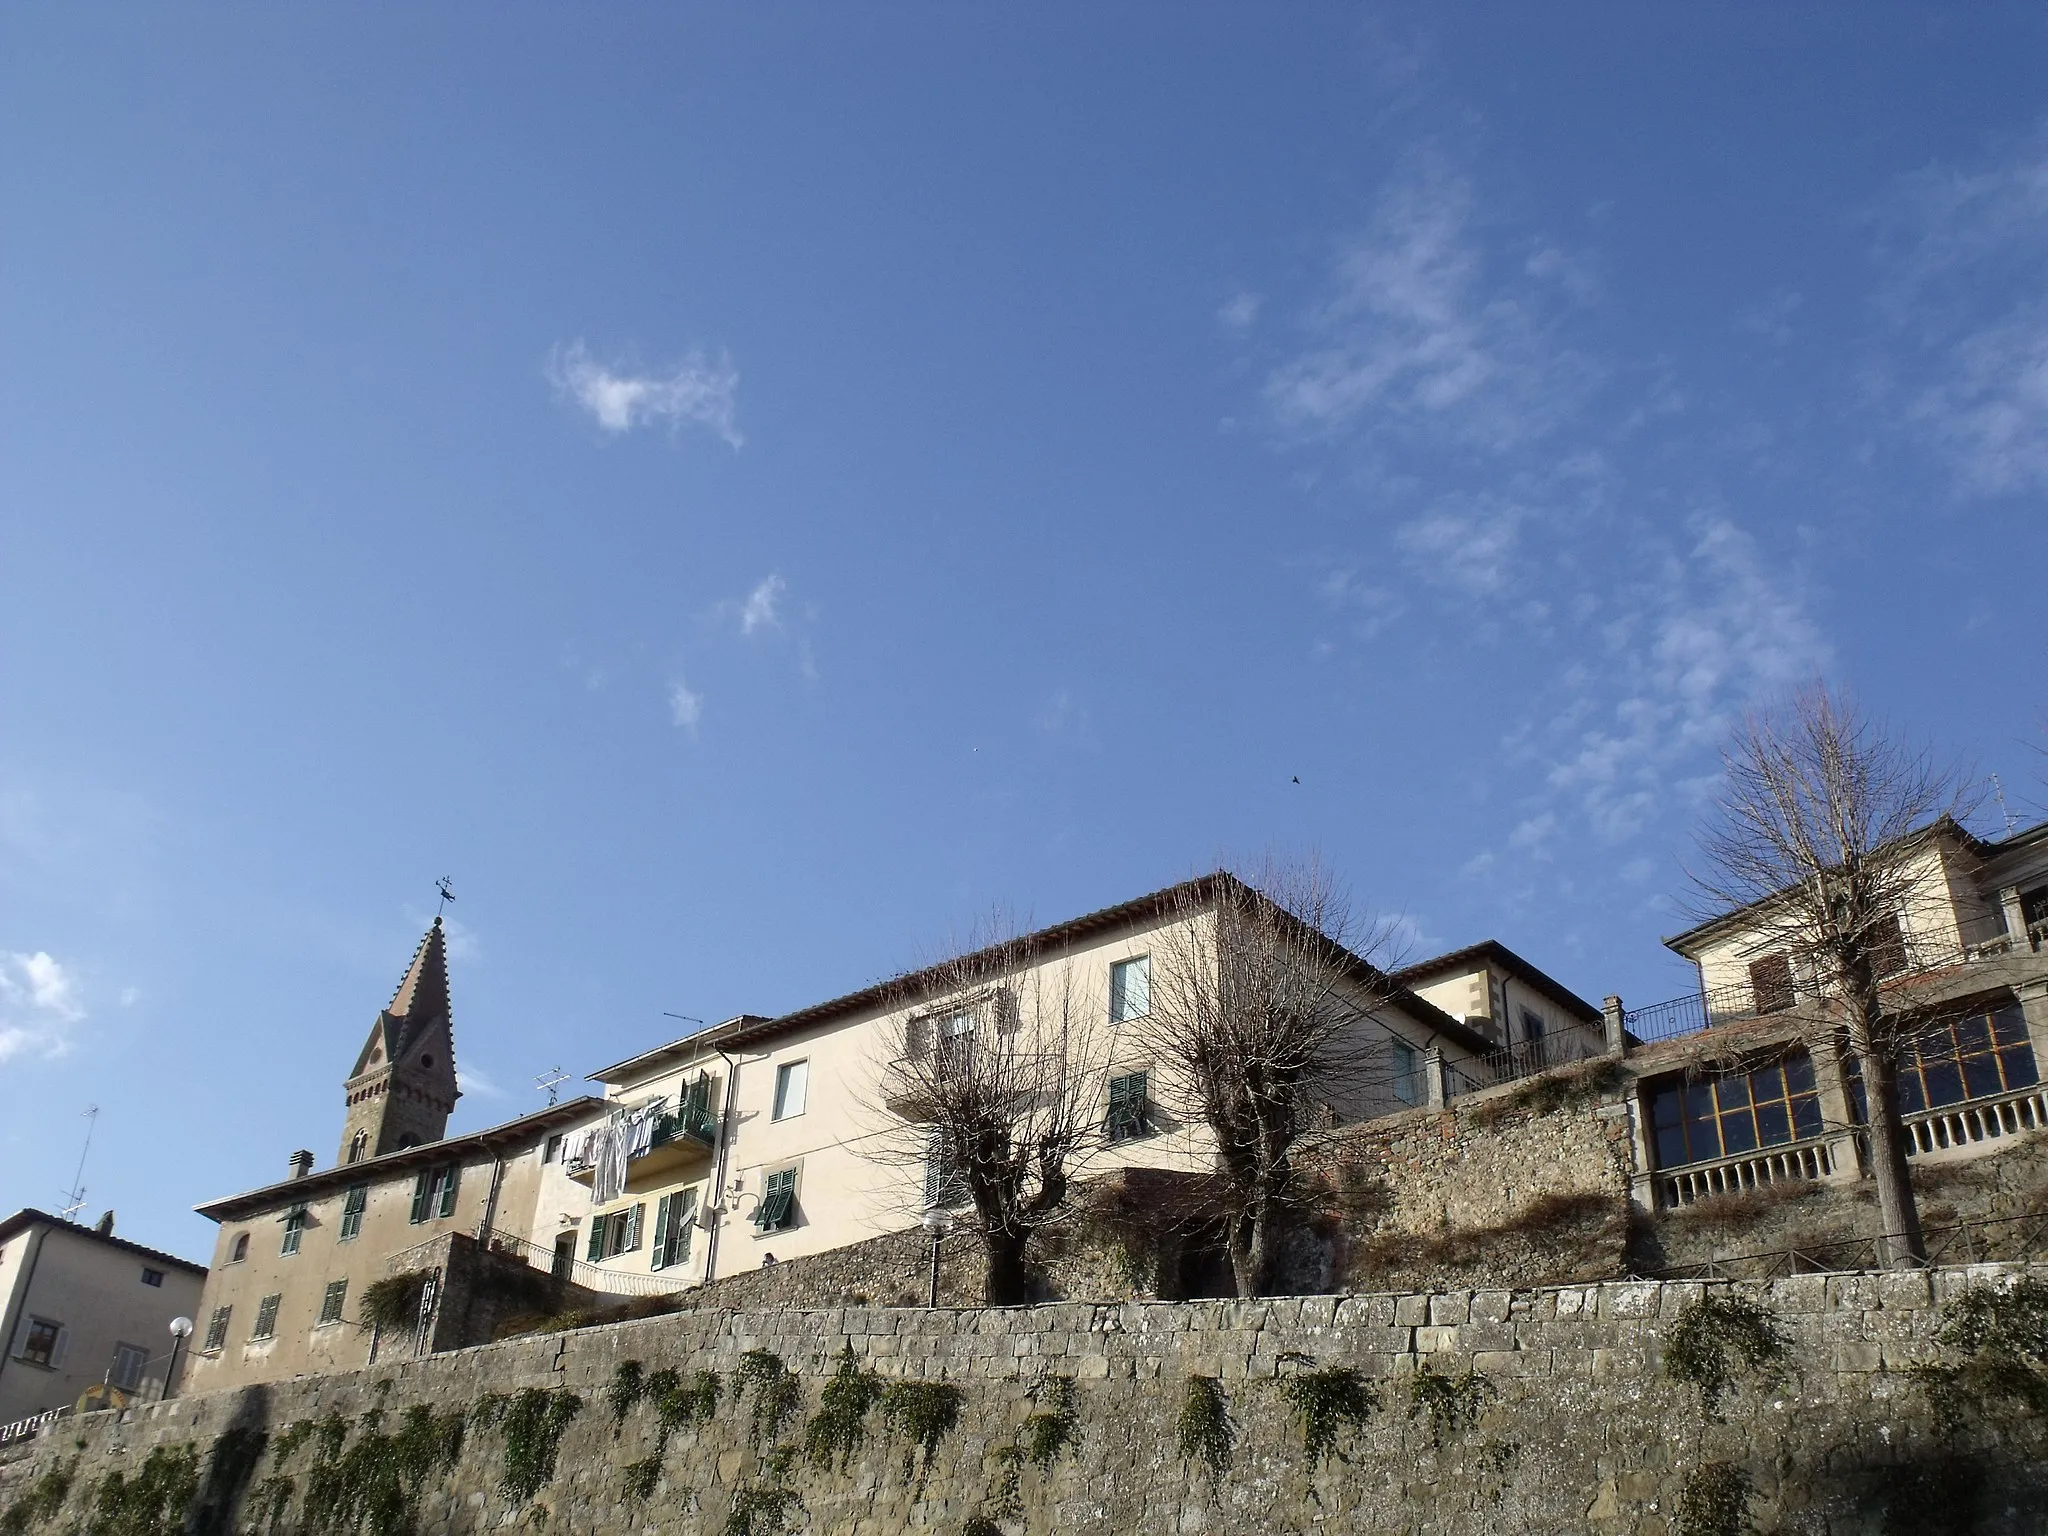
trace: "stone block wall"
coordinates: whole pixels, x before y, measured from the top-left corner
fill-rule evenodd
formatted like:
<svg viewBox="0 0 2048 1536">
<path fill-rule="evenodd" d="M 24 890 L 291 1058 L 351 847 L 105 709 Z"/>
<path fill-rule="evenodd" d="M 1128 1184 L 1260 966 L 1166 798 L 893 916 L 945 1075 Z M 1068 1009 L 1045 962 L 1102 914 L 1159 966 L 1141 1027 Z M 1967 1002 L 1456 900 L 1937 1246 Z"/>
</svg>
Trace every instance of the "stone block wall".
<svg viewBox="0 0 2048 1536">
<path fill-rule="evenodd" d="M 580 1536 L 702 1536 L 1095 1533 L 1135 1536 L 1597 1532 L 1689 1536 L 1678 1513 L 1708 1463 L 1737 1468 L 1755 1489 L 1749 1512 L 1759 1530 L 1849 1536 L 1906 1530 L 2018 1534 L 2048 1527 L 2048 1439 L 2039 1420 L 2019 1410 L 1989 1418 L 1938 1409 L 1912 1368 L 1938 1359 L 1941 1310 L 1968 1287 L 2013 1284 L 2019 1270 L 1984 1269 L 1799 1277 L 1746 1288 L 1788 1340 L 1779 1382 L 1741 1375 L 1718 1420 L 1661 1368 L 1667 1332 L 1707 1287 L 1695 1281 L 1193 1303 L 1056 1304 L 1017 1310 L 832 1309 L 687 1313 L 224 1393 L 70 1423 L 0 1474 L 0 1509 L 20 1503 L 53 1468 L 73 1474 L 62 1499 L 28 1504 L 16 1530 L 52 1533 L 80 1528 L 117 1471 L 131 1489 L 151 1454 L 191 1448 L 195 1483 L 220 1517 L 193 1529 L 311 1531 L 304 1505 L 321 1455 L 317 1433 L 278 1459 L 279 1432 L 341 1415 L 351 1445 L 403 1422 L 413 1406 L 466 1416 L 495 1394 L 573 1393 L 583 1404 L 562 1428 L 555 1465 L 530 1502 L 505 1493 L 508 1431 L 474 1418 L 454 1464 L 431 1468 L 407 1512 L 422 1536 L 523 1528 Z M 655 1410 L 642 1400 L 615 1421 L 606 1398 L 624 1366 L 720 1374 L 718 1411 L 660 1441 Z M 861 1436 L 842 1458 L 814 1463 L 804 1438 L 832 1374 L 847 1358 L 896 1390 L 857 1421 Z M 794 1375 L 795 1399 L 785 1423 L 756 1435 L 762 1389 L 734 1394 L 748 1351 L 769 1351 Z M 1224 1417 L 1206 1420 L 1217 1456 L 1190 1454 L 1182 1433 L 1193 1378 L 1209 1378 Z M 1309 1461 L 1303 1402 L 1347 1401 L 1365 1416 L 1337 1421 L 1329 1456 Z M 1072 1443 L 1037 1465 L 1027 1448 L 1070 1391 Z M 247 1464 L 218 1450 L 228 1429 L 269 1434 L 269 1450 Z M 932 1433 L 927 1458 L 905 1428 L 918 1422 Z"/>
</svg>

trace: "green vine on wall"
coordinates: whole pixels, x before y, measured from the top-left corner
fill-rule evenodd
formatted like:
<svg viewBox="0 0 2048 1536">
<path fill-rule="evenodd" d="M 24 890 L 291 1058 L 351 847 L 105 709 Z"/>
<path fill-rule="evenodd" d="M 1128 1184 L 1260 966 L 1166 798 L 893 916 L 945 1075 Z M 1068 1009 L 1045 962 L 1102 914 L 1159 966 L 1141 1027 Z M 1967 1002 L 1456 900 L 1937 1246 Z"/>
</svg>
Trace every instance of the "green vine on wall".
<svg viewBox="0 0 2048 1536">
<path fill-rule="evenodd" d="M 136 1476 L 131 1479 L 118 1470 L 110 1472 L 97 1483 L 85 1531 L 88 1536 L 179 1536 L 199 1487 L 199 1465 L 197 1451 L 189 1445 L 153 1447 Z"/>
<path fill-rule="evenodd" d="M 1062 1454 L 1077 1443 L 1080 1422 L 1074 1381 L 1071 1377 L 1054 1375 L 1043 1379 L 1032 1387 L 1030 1397 L 1041 1407 L 1025 1418 L 1023 1428 L 1030 1461 L 1043 1472 L 1049 1471 Z"/>
<path fill-rule="evenodd" d="M 31 1528 L 55 1517 L 61 1510 L 75 1480 L 77 1458 L 49 1467 L 30 1485 L 29 1489 L 0 1516 L 0 1536 L 20 1536 Z"/>
<path fill-rule="evenodd" d="M 782 1446 L 763 1456 L 760 1479 L 742 1485 L 735 1490 L 732 1506 L 721 1536 L 776 1536 L 787 1529 L 791 1510 L 803 1508 L 801 1498 L 788 1480 L 795 1453 L 795 1446 Z"/>
<path fill-rule="evenodd" d="M 1181 1457 L 1207 1465 L 1213 1477 L 1218 1476 L 1231 1465 L 1235 1436 L 1226 1398 L 1217 1378 L 1194 1374 L 1187 1379 L 1177 1423 L 1178 1444 Z"/>
<path fill-rule="evenodd" d="M 274 1464 L 281 1464 L 291 1458 L 299 1448 L 311 1438 L 316 1426 L 311 1420 L 297 1420 L 288 1424 L 273 1438 L 271 1446 Z"/>
<path fill-rule="evenodd" d="M 1736 1464 L 1711 1460 L 1689 1474 L 1680 1492 L 1674 1515 L 1674 1536 L 1741 1536 L 1749 1529 L 1748 1508 L 1753 1490 L 1749 1475 Z"/>
<path fill-rule="evenodd" d="M 663 1461 L 662 1453 L 656 1453 L 626 1465 L 622 1470 L 622 1492 L 627 1500 L 635 1502 L 644 1501 L 652 1495 L 657 1487 Z"/>
<path fill-rule="evenodd" d="M 452 1469 L 461 1456 L 468 1418 L 460 1409 L 439 1415 L 422 1403 L 406 1407 L 395 1433 L 385 1433 L 383 1410 L 372 1408 L 358 1418 L 356 1438 L 347 1441 L 347 1421 L 334 1414 L 321 1423 L 314 1463 L 306 1474 L 302 1529 L 350 1536 L 365 1530 L 372 1536 L 410 1536 L 417 1522 L 420 1501 L 429 1481 Z M 260 1519 L 273 1529 L 279 1523 L 293 1493 L 293 1480 L 276 1473 L 259 1486 Z"/>
<path fill-rule="evenodd" d="M 1441 1448 L 1447 1436 L 1458 1432 L 1476 1422 L 1488 1398 L 1495 1394 L 1492 1383 L 1469 1368 L 1458 1376 L 1438 1376 L 1426 1363 L 1407 1379 L 1408 1409 L 1407 1418 L 1412 1421 L 1427 1415 L 1433 1447 Z"/>
<path fill-rule="evenodd" d="M 881 1378 L 860 1365 L 849 1340 L 844 1347 L 835 1370 L 820 1392 L 820 1407 L 804 1427 L 804 1450 L 809 1461 L 821 1470 L 844 1469 L 865 1439 L 867 1414 L 882 1396 L 886 1387 Z"/>
<path fill-rule="evenodd" d="M 801 1408 L 801 1388 L 798 1380 L 777 1354 L 764 1349 L 755 1349 L 743 1353 L 735 1373 L 735 1398 L 753 1395 L 750 1424 L 753 1444 L 757 1450 L 778 1438 L 784 1426 Z"/>
<path fill-rule="evenodd" d="M 1758 1303 L 1737 1295 L 1711 1292 L 1700 1295 L 1683 1307 L 1665 1343 L 1663 1369 L 1665 1376 L 1697 1388 L 1706 1418 L 1719 1421 L 1721 1400 L 1734 1388 L 1738 1371 L 1752 1375 L 1764 1386 L 1775 1385 L 1782 1377 L 1788 1342 L 1771 1314 Z"/>
<path fill-rule="evenodd" d="M 1945 1307 L 1938 1343 L 1962 1355 L 1958 1363 L 1921 1365 L 1912 1372 L 1928 1392 L 1942 1428 L 1952 1430 L 1967 1413 L 1994 1413 L 2009 1407 L 2032 1413 L 2048 1412 L 2048 1283 L 2029 1277 L 2006 1289 L 1978 1285 L 1963 1292 Z"/>
<path fill-rule="evenodd" d="M 417 1325 L 429 1271 L 414 1270 L 384 1277 L 365 1286 L 358 1301 L 358 1326 L 366 1331 L 375 1330 L 385 1333 L 402 1333 Z"/>
<path fill-rule="evenodd" d="M 1347 1460 L 1337 1443 L 1344 1427 L 1361 1428 L 1381 1405 L 1378 1390 L 1353 1368 L 1334 1366 L 1286 1377 L 1281 1383 L 1282 1391 L 1301 1421 L 1305 1455 L 1311 1470 L 1333 1455 L 1340 1461 Z"/>
<path fill-rule="evenodd" d="M 921 1491 L 929 1475 L 938 1443 L 957 1427 L 963 1397 L 960 1388 L 946 1383 L 897 1379 L 886 1386 L 879 1401 L 885 1426 L 912 1442 L 904 1457 L 904 1475 Z"/>
<path fill-rule="evenodd" d="M 569 1390 L 528 1388 L 509 1399 L 497 1393 L 484 1397 L 471 1409 L 470 1422 L 503 1430 L 504 1462 L 499 1491 L 516 1504 L 527 1504 L 554 1476 L 560 1437 L 584 1405 L 582 1398 Z"/>
<path fill-rule="evenodd" d="M 624 1419 L 639 1402 L 647 1386 L 642 1363 L 637 1360 L 626 1360 L 617 1366 L 607 1389 L 607 1403 L 611 1411 L 614 1439 L 619 1435 Z"/>
<path fill-rule="evenodd" d="M 248 1507 L 250 1523 L 258 1533 L 276 1532 L 284 1522 L 296 1490 L 295 1478 L 280 1472 L 274 1472 L 255 1485 L 250 1495 Z"/>
</svg>

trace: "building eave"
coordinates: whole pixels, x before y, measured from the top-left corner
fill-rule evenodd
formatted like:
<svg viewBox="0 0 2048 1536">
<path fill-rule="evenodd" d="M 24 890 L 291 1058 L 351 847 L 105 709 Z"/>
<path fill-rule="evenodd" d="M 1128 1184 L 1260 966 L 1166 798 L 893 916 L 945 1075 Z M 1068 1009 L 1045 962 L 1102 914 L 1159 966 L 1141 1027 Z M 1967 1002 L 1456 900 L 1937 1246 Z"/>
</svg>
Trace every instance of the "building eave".
<svg viewBox="0 0 2048 1536">
<path fill-rule="evenodd" d="M 1511 972 L 1526 984 L 1585 1022 L 1600 1023 L 1604 1017 L 1598 1008 L 1498 941 L 1487 939 L 1399 969 L 1392 974 L 1394 980 L 1412 988 L 1416 982 L 1474 967 L 1475 962 L 1491 962 Z"/>
<path fill-rule="evenodd" d="M 53 1229 L 202 1277 L 208 1273 L 208 1266 L 114 1235 L 100 1233 L 95 1229 L 34 1208 L 23 1208 L 0 1222 L 0 1243 L 4 1243 L 19 1233 L 39 1225 Z"/>
</svg>

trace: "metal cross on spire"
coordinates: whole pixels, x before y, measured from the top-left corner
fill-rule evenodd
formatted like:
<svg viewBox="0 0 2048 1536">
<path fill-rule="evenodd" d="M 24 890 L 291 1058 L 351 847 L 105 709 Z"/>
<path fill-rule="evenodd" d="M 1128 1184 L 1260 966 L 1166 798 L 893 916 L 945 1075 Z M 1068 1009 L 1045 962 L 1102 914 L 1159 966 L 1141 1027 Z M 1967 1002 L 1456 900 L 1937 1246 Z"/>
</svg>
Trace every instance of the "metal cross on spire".
<svg viewBox="0 0 2048 1536">
<path fill-rule="evenodd" d="M 437 907 L 436 918 L 440 918 L 447 904 L 452 903 L 455 899 L 452 887 L 451 877 L 442 876 L 438 879 L 436 883 L 439 900 Z"/>
</svg>

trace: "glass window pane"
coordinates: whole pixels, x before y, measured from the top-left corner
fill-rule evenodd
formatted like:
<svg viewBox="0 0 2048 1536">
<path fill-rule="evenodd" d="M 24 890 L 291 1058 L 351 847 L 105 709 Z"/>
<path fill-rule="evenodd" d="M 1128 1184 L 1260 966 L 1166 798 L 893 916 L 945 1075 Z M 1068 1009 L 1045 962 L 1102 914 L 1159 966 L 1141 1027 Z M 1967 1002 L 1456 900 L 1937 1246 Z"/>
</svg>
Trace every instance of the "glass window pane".
<svg viewBox="0 0 2048 1536">
<path fill-rule="evenodd" d="M 2005 1082 L 2009 1089 L 2031 1086 L 2039 1081 L 2037 1066 L 2031 1047 L 2023 1043 L 1999 1053 Z"/>
<path fill-rule="evenodd" d="M 1720 1078 L 1714 1085 L 1719 1108 L 1724 1111 L 1747 1109 L 1751 1102 L 1749 1081 L 1746 1075 L 1737 1075 Z"/>
<path fill-rule="evenodd" d="M 2019 1044 L 2029 1041 L 2023 1010 L 2017 1004 L 1997 1010 L 1987 1021 L 1991 1033 L 1996 1043 L 2002 1046 Z"/>
<path fill-rule="evenodd" d="M 1657 1159 L 1659 1168 L 1668 1168 L 1680 1166 L 1692 1160 L 1688 1154 L 1682 1128 L 1675 1125 L 1659 1129 L 1656 1134 Z"/>
<path fill-rule="evenodd" d="M 1784 1101 L 1759 1103 L 1755 1112 L 1757 1131 L 1761 1145 L 1769 1146 L 1781 1144 L 1792 1139 L 1790 1113 Z"/>
<path fill-rule="evenodd" d="M 1924 1089 L 1917 1062 L 1909 1061 L 1901 1065 L 1898 1085 L 1901 1114 L 1912 1114 L 1920 1111 L 1926 1107 Z M 1868 1118 L 1863 1114 L 1864 1104 L 1859 1091 L 1858 1100 L 1859 1118 Z"/>
<path fill-rule="evenodd" d="M 1823 1127 L 1820 1105 L 1816 1096 L 1807 1094 L 1795 1098 L 1792 1102 L 1793 1123 L 1796 1137 L 1801 1140 L 1821 1135 Z"/>
<path fill-rule="evenodd" d="M 1721 1132 L 1725 1153 L 1730 1155 L 1754 1150 L 1758 1144 L 1755 1118 L 1752 1112 L 1746 1108 L 1727 1112 L 1721 1116 Z"/>
<path fill-rule="evenodd" d="M 1961 1102 L 1965 1095 L 1964 1086 L 1959 1068 L 1953 1058 L 1924 1062 L 1922 1073 L 1927 1104 L 1931 1107 Z"/>
<path fill-rule="evenodd" d="M 1712 1088 L 1710 1084 L 1691 1084 L 1685 1090 L 1685 1128 L 1687 1140 L 1694 1161 L 1720 1156 L 1720 1135 L 1714 1113 Z"/>
<path fill-rule="evenodd" d="M 1680 1095 L 1677 1086 L 1667 1086 L 1653 1091 L 1648 1100 L 1651 1124 L 1660 1130 L 1669 1127 L 1675 1127 L 1680 1121 Z M 1397 1069 L 1402 1065 L 1397 1054 Z"/>
<path fill-rule="evenodd" d="M 1991 1048 L 1990 1019 L 1983 1015 L 1975 1015 L 1957 1022 L 1955 1029 L 1956 1040 L 1961 1051 L 1965 1056 L 1985 1053 Z"/>
<path fill-rule="evenodd" d="M 1803 1051 L 1786 1060 L 1784 1067 L 1788 1088 L 1792 1093 L 1809 1092 L 1814 1089 L 1815 1083 L 1813 1062 L 1808 1054 Z"/>
<path fill-rule="evenodd" d="M 1772 1064 L 1759 1069 L 1751 1075 L 1751 1091 L 1755 1102 L 1760 1106 L 1767 1101 L 1782 1099 L 1785 1095 L 1785 1075 L 1782 1065 Z"/>
<path fill-rule="evenodd" d="M 1994 1095 L 2002 1091 L 1997 1057 L 1987 1054 L 1969 1056 L 1962 1065 L 1969 1097 L 1982 1097 Z"/>
</svg>

